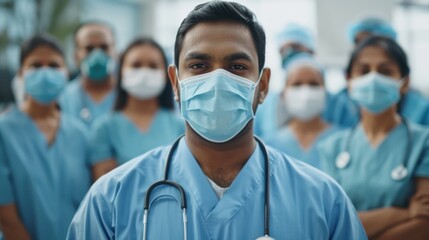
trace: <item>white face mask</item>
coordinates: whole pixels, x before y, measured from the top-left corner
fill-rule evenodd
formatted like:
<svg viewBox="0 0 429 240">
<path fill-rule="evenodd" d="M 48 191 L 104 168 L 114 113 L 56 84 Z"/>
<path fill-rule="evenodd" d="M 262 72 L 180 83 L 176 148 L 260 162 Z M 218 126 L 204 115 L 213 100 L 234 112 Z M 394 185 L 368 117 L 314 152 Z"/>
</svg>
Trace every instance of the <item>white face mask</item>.
<svg viewBox="0 0 429 240">
<path fill-rule="evenodd" d="M 303 121 L 308 121 L 314 118 L 322 113 L 325 108 L 326 100 L 326 93 L 324 87 L 320 86 L 313 86 L 303 85 L 305 86 L 289 87 L 287 88 L 284 96 L 283 97 L 287 111 L 291 116 Z"/>
<path fill-rule="evenodd" d="M 166 84 L 165 71 L 158 69 L 154 69 L 144 68 L 134 69 L 130 68 L 124 70 L 123 74 L 123 78 L 121 84 L 125 91 L 132 96 L 143 100 L 153 98 L 159 96 L 163 90 Z"/>
</svg>

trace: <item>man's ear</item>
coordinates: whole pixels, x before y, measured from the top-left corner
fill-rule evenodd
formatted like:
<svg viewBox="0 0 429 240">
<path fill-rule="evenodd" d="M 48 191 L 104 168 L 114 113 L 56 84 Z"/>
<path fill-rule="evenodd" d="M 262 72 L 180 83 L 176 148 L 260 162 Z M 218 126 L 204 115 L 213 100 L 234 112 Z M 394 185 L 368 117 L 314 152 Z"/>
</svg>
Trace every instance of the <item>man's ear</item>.
<svg viewBox="0 0 429 240">
<path fill-rule="evenodd" d="M 174 99 L 177 103 L 179 100 L 179 93 L 177 88 L 179 79 L 178 78 L 178 74 L 176 74 L 176 66 L 172 64 L 168 66 L 168 75 L 173 89 L 174 95 Z"/>
<path fill-rule="evenodd" d="M 262 71 L 259 84 L 259 96 L 258 103 L 261 104 L 263 103 L 265 99 L 268 94 L 269 88 L 269 83 L 271 75 L 271 69 L 269 68 L 264 68 Z"/>
<path fill-rule="evenodd" d="M 403 95 L 408 92 L 410 84 L 410 77 L 408 76 L 404 78 L 404 82 L 400 89 L 401 96 L 402 95 Z"/>
<path fill-rule="evenodd" d="M 345 77 L 346 81 L 346 86 L 347 92 L 351 92 L 351 80 L 352 80 L 351 76 L 347 74 Z"/>
</svg>

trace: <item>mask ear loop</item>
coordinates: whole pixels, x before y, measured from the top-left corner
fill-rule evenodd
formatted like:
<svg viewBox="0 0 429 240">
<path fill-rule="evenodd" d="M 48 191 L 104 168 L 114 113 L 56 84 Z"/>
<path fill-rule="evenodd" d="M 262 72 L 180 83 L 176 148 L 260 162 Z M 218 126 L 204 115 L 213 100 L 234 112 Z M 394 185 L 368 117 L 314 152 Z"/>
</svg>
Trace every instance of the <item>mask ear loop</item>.
<svg viewBox="0 0 429 240">
<path fill-rule="evenodd" d="M 256 92 L 257 87 L 259 87 L 260 81 L 265 70 L 265 69 L 264 67 L 259 75 L 258 80 L 255 84 L 255 87 L 253 97 L 252 99 L 254 99 L 255 96 L 254 95 Z M 259 95 L 258 104 L 262 104 L 264 101 L 266 97 L 264 92 L 260 92 Z"/>
</svg>

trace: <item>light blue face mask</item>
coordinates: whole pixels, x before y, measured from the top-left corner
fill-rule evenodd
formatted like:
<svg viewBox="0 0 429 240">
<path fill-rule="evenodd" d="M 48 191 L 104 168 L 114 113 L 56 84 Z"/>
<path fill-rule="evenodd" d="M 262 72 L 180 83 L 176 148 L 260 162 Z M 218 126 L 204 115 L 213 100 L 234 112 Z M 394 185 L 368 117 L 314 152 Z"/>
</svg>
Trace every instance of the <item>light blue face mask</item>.
<svg viewBox="0 0 429 240">
<path fill-rule="evenodd" d="M 187 78 L 179 81 L 180 89 L 181 114 L 195 132 L 208 141 L 216 143 L 222 143 L 230 140 L 243 130 L 249 121 L 254 118 L 253 103 L 256 87 L 260 80 L 256 83 L 248 79 L 233 74 L 223 69 L 218 69 L 212 72 Z"/>
<path fill-rule="evenodd" d="M 33 99 L 42 104 L 49 104 L 56 101 L 62 91 L 65 87 L 67 81 L 65 72 L 52 68 L 40 68 L 38 69 L 32 70 L 24 74 L 24 79 L 25 93 L 32 97 Z"/>
<path fill-rule="evenodd" d="M 112 74 L 114 69 L 113 62 L 110 56 L 107 55 L 104 50 L 98 49 L 93 49 L 90 53 L 83 61 L 81 65 L 81 70 L 83 75 L 87 76 L 89 80 L 96 82 L 101 82 L 106 80 L 110 74 Z"/>
<path fill-rule="evenodd" d="M 399 102 L 400 98 L 400 89 L 402 85 L 403 81 L 396 79 L 380 74 L 376 72 L 372 72 L 365 75 L 351 80 L 351 91 L 350 95 L 353 100 L 360 106 L 364 108 L 370 112 L 375 114 L 379 114 L 385 111 L 391 107 L 395 104 Z"/>
</svg>

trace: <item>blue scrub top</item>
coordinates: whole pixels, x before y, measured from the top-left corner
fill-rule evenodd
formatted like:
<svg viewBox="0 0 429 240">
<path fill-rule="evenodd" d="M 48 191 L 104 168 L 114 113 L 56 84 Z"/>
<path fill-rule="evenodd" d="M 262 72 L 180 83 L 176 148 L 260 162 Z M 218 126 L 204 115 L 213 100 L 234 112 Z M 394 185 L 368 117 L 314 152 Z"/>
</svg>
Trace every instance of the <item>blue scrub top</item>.
<svg viewBox="0 0 429 240">
<path fill-rule="evenodd" d="M 32 239 L 65 239 L 71 220 L 91 183 L 90 167 L 88 159 L 88 139 L 83 125 L 69 116 L 61 115 L 60 125 L 54 142 L 49 146 L 45 137 L 30 117 L 18 109 L 14 109 L 0 117 L 0 205 L 16 204 L 20 218 Z"/>
<path fill-rule="evenodd" d="M 409 173 L 405 179 L 399 181 L 391 178 L 391 171 L 404 162 L 406 156 L 408 139 L 406 126 L 402 123 L 393 129 L 379 145 L 375 148 L 371 146 L 360 124 L 354 130 L 349 140 L 351 130 L 346 130 L 333 135 L 320 145 L 320 154 L 322 169 L 337 180 L 349 196 L 358 211 L 363 211 L 380 208 L 393 206 L 403 208 L 408 206 L 409 199 L 415 193 L 414 181 L 416 177 L 429 177 L 429 129 L 409 122 L 409 127 L 412 137 L 411 147 L 407 167 Z M 335 166 L 335 162 L 338 155 L 346 150 L 346 142 L 350 142 L 347 150 L 351 156 L 350 164 L 343 169 L 339 169 Z"/>
<path fill-rule="evenodd" d="M 90 127 L 94 122 L 97 119 L 101 116 L 112 111 L 115 103 L 116 97 L 116 91 L 114 90 L 107 94 L 104 99 L 100 102 L 94 102 L 90 96 L 83 90 L 82 81 L 79 77 L 68 84 L 66 88 L 60 96 L 59 103 L 63 112 L 83 122 L 85 125 Z M 82 113 L 83 109 L 89 110 L 90 115 L 88 118 Z"/>
<path fill-rule="evenodd" d="M 287 156 L 269 148 L 270 168 L 270 224 L 271 236 L 277 239 L 366 239 L 365 233 L 351 203 L 343 191 L 334 181 L 318 170 L 298 161 L 291 161 Z M 209 182 L 183 138 L 173 156 L 169 180 L 175 181 L 182 185 L 186 193 L 187 201 L 188 239 L 256 239 L 264 234 L 264 161 L 262 152 L 258 146 L 230 187 L 220 200 L 216 195 Z M 163 179 L 166 157 L 171 147 L 163 147 L 151 151 L 115 169 L 98 180 L 92 187 L 75 216 L 70 227 L 67 239 L 141 239 L 143 234 L 143 205 L 146 191 L 151 184 Z M 148 221 L 148 239 L 182 239 L 183 234 L 182 213 L 179 202 L 178 190 L 168 186 L 160 186 L 152 192 Z"/>
<path fill-rule="evenodd" d="M 334 133 L 340 130 L 340 128 L 334 126 L 330 126 L 319 134 L 312 145 L 308 149 L 304 149 L 299 142 L 295 135 L 289 127 L 283 127 L 280 131 L 267 141 L 267 144 L 288 155 L 292 157 L 303 161 L 317 168 L 320 168 L 320 162 L 319 155 L 317 147 L 319 143 Z"/>
<path fill-rule="evenodd" d="M 116 160 L 120 165 L 154 148 L 165 145 L 168 145 L 178 137 L 185 133 L 185 123 L 175 112 L 163 109 L 160 109 L 156 114 L 148 130 L 145 132 L 137 127 L 130 119 L 121 112 L 115 112 L 102 117 L 94 125 L 94 130 L 91 139 L 91 162 L 95 163 L 112 158 Z"/>
<path fill-rule="evenodd" d="M 336 94 L 330 96 L 324 117 L 327 121 L 340 126 L 349 127 L 356 125 L 359 121 L 360 115 L 359 107 L 350 99 L 347 89 L 344 89 Z M 429 99 L 417 91 L 415 90 L 409 90 L 402 98 L 400 104 L 399 113 L 406 118 L 415 123 L 425 125 L 429 125 Z"/>
</svg>

